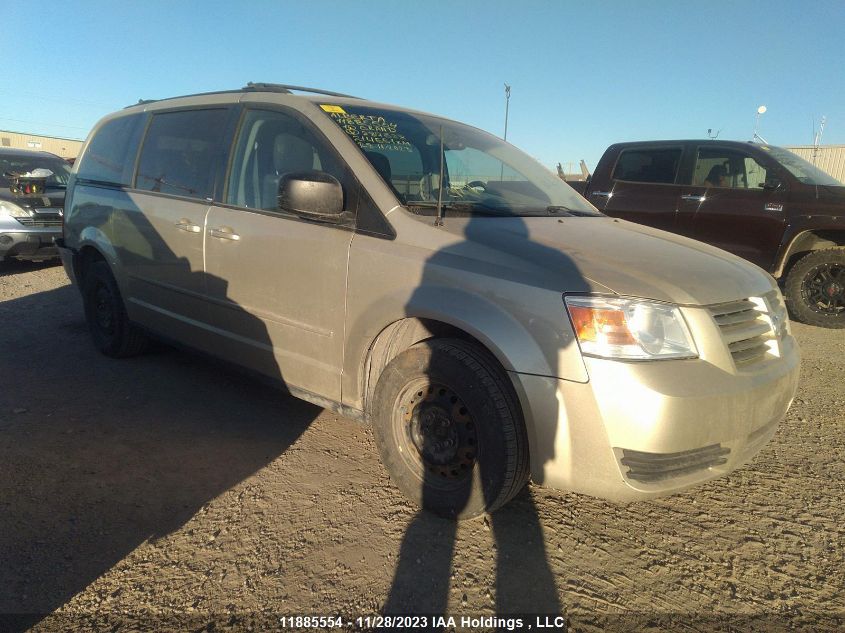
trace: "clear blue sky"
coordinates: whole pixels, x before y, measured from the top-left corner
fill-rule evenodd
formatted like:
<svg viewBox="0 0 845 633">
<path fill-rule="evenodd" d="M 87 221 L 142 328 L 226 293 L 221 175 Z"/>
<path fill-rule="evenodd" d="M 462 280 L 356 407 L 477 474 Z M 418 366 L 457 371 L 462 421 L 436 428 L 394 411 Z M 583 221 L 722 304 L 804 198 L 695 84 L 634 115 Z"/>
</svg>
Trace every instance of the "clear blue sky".
<svg viewBox="0 0 845 633">
<path fill-rule="evenodd" d="M 141 99 L 239 87 L 252 80 L 320 87 L 433 112 L 502 134 L 504 118 L 504 82 L 512 85 L 508 139 L 548 166 L 586 159 L 591 170 L 608 144 L 624 140 L 705 137 L 709 127 L 721 138 L 747 140 L 752 136 L 757 106 L 767 105 L 758 132 L 774 145 L 809 144 L 821 115 L 827 115 L 823 144 L 845 144 L 845 0 L 784 2 L 686 1 L 546 2 L 526 0 L 377 1 L 199 2 L 145 0 L 141 2 L 4 2 L 2 10 L 3 34 L 0 45 L 4 79 L 0 102 L 0 129 L 82 138 L 102 115 Z"/>
</svg>

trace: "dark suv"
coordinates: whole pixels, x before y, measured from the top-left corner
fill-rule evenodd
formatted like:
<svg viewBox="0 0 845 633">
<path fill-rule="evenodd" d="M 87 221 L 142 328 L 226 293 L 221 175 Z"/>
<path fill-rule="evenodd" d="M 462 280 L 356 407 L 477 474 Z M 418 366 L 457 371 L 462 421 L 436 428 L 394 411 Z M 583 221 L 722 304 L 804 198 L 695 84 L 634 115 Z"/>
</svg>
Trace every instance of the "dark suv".
<svg viewBox="0 0 845 633">
<path fill-rule="evenodd" d="M 760 266 L 782 281 L 790 310 L 797 320 L 824 327 L 845 329 L 845 185 L 788 150 L 773 146 L 731 141 L 701 140 L 683 140 L 620 143 L 608 147 L 583 195 L 606 214 L 677 233 L 720 247 Z"/>
<path fill-rule="evenodd" d="M 70 173 L 70 166 L 65 160 L 51 153 L 18 149 L 0 149 L 0 262 L 7 258 L 41 260 L 59 257 L 53 239 L 62 236 L 62 221 L 66 187 Z M 18 178 L 40 169 L 52 173 L 42 178 L 33 180 L 38 186 L 22 185 Z"/>
</svg>

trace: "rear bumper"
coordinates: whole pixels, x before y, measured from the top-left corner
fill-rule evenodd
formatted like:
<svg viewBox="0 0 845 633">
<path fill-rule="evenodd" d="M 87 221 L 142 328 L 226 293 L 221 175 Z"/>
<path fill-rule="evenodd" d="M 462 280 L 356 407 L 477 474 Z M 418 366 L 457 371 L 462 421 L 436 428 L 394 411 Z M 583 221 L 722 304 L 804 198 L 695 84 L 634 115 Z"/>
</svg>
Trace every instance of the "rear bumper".
<svg viewBox="0 0 845 633">
<path fill-rule="evenodd" d="M 13 230 L 0 230 L 0 260 L 7 258 L 28 259 L 50 259 L 58 256 L 58 251 L 53 240 L 62 236 L 61 229 L 55 230 L 49 229 Z"/>
<path fill-rule="evenodd" d="M 782 356 L 751 375 L 727 371 L 702 359 L 641 363 L 627 363 L 585 358 L 591 382 L 584 384 L 546 377 L 510 373 L 523 406 L 530 440 L 532 479 L 540 484 L 618 501 L 642 499 L 669 494 L 728 473 L 753 458 L 773 435 L 792 402 L 798 385 L 800 354 L 791 335 L 782 341 Z"/>
</svg>

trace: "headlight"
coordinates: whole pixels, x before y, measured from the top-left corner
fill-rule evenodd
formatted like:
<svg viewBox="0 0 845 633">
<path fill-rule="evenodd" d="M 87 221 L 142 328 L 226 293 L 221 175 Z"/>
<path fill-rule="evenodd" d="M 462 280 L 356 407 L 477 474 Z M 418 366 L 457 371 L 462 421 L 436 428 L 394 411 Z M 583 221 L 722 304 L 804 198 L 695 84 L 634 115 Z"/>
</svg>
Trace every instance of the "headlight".
<svg viewBox="0 0 845 633">
<path fill-rule="evenodd" d="M 635 360 L 695 358 L 699 355 L 683 316 L 677 306 L 642 299 L 581 296 L 566 296 L 565 303 L 583 354 L 610 359 Z"/>
<path fill-rule="evenodd" d="M 10 202 L 0 200 L 0 217 L 10 217 L 14 218 L 31 217 L 32 215 L 31 211 L 30 211 Z"/>
</svg>

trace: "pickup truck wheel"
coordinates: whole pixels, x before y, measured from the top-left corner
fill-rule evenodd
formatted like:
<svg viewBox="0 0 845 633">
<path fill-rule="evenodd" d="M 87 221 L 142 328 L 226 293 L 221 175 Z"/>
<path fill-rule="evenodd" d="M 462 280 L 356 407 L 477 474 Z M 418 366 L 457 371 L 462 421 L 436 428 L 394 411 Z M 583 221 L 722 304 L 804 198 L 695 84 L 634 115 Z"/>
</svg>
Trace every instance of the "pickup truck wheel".
<svg viewBox="0 0 845 633">
<path fill-rule="evenodd" d="M 416 344 L 400 354 L 388 364 L 377 383 L 370 412 L 376 441 L 383 462 L 391 478 L 404 494 L 425 509 L 450 518 L 469 518 L 501 507 L 522 489 L 528 480 L 528 443 L 522 415 L 510 382 L 496 361 L 483 349 L 458 339 L 433 339 Z"/>
<path fill-rule="evenodd" d="M 799 260 L 788 274 L 785 286 L 785 293 L 789 308 L 796 320 L 812 325 L 829 328 L 845 328 L 845 249 L 838 248 L 813 251 Z"/>
<path fill-rule="evenodd" d="M 139 354 L 146 348 L 148 340 L 142 331 L 128 320 L 124 305 L 116 282 L 107 264 L 101 260 L 90 265 L 83 280 L 83 300 L 86 319 L 95 347 L 102 353 L 113 358 L 121 358 Z"/>
</svg>

